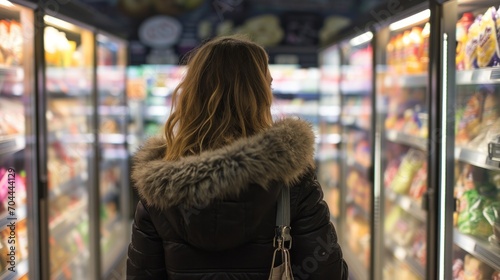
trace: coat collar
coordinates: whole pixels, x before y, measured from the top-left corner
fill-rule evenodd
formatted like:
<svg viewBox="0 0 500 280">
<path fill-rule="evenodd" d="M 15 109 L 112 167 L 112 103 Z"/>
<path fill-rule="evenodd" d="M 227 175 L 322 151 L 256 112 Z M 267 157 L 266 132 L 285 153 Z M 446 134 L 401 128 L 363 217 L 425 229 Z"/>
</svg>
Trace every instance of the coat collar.
<svg viewBox="0 0 500 280">
<path fill-rule="evenodd" d="M 275 122 L 272 127 L 261 133 L 247 138 L 240 139 L 227 146 L 216 150 L 203 152 L 197 155 L 185 157 L 175 161 L 167 161 L 163 159 L 165 151 L 165 142 L 161 136 L 150 137 L 136 153 L 133 158 L 131 178 L 140 196 L 146 204 L 162 210 L 179 205 L 201 207 L 208 205 L 212 200 L 237 195 L 253 184 L 266 188 L 273 181 L 280 181 L 291 186 L 308 169 L 314 166 L 314 147 L 315 137 L 310 124 L 305 121 L 297 119 L 285 119 Z"/>
</svg>

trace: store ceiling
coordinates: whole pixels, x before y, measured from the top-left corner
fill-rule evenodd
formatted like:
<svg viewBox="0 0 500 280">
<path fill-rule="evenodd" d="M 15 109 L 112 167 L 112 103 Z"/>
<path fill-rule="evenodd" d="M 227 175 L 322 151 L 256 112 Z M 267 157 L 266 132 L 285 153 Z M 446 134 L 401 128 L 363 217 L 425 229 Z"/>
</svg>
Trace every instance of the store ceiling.
<svg viewBox="0 0 500 280">
<path fill-rule="evenodd" d="M 131 64 L 156 63 L 167 63 L 181 58 L 190 50 L 204 40 L 214 36 L 236 33 L 244 33 L 269 50 L 271 59 L 281 55 L 292 55 L 293 60 L 286 57 L 286 63 L 294 63 L 294 58 L 300 65 L 316 65 L 317 51 L 326 41 L 351 22 L 355 21 L 363 14 L 369 13 L 386 1 L 401 1 L 399 0 L 69 0 L 65 0 L 59 9 L 66 9 L 71 17 L 92 25 L 125 38 L 131 42 Z M 147 42 L 141 34 L 146 34 L 154 39 Z M 179 28 L 181 34 L 171 32 Z M 169 42 L 159 47 L 158 42 Z M 147 26 L 148 32 L 141 32 Z M 171 29 L 172 25 L 181 27 Z M 79 5 L 85 6 L 84 10 Z"/>
<path fill-rule="evenodd" d="M 216 9 L 223 10 L 224 17 L 231 18 L 241 18 L 265 12 L 278 14 L 285 12 L 295 11 L 315 13 L 325 16 L 339 16 L 344 17 L 350 20 L 356 20 L 358 16 L 364 14 L 386 0 L 77 0 L 111 19 L 126 32 L 143 20 L 145 17 L 152 16 L 156 14 L 165 14 L 171 16 L 185 18 L 192 18 L 198 20 L 202 17 L 209 17 L 216 13 L 220 17 L 221 12 L 217 13 Z M 212 8 L 212 15 L 199 13 L 196 8 L 206 6 Z"/>
</svg>

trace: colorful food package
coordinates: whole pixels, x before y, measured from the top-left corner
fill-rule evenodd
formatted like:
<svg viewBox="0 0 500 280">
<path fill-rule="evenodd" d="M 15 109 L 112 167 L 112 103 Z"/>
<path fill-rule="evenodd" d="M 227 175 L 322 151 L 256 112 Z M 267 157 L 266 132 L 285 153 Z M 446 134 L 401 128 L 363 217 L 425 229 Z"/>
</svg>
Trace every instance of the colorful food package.
<svg viewBox="0 0 500 280">
<path fill-rule="evenodd" d="M 410 197 L 419 200 L 427 190 L 427 164 L 425 161 L 415 176 L 412 182 L 409 193 Z"/>
<path fill-rule="evenodd" d="M 487 265 L 471 255 L 469 255 L 469 254 L 465 256 L 464 261 L 464 280 L 468 280 L 489 279 L 493 272 L 494 272 L 492 268 L 491 268 Z"/>
<path fill-rule="evenodd" d="M 484 102 L 481 111 L 482 112 L 481 117 L 480 130 L 478 134 L 467 146 L 472 149 L 480 151 L 484 153 L 488 153 L 488 143 L 496 138 L 500 133 L 500 129 L 498 121 L 500 116 L 500 103 L 496 94 L 494 88 L 487 86 L 482 86 L 480 90 L 484 95 Z"/>
<path fill-rule="evenodd" d="M 489 203 L 485 197 L 480 195 L 477 190 L 473 189 L 465 192 L 459 201 L 460 202 L 459 207 L 458 222 L 458 230 L 463 233 L 472 235 L 483 238 L 488 238 L 492 234 L 492 230 L 491 226 L 484 216 L 483 211 L 484 207 Z"/>
<path fill-rule="evenodd" d="M 478 48 L 479 41 L 480 31 L 481 26 L 480 26 L 482 15 L 479 15 L 474 22 L 469 29 L 467 41 L 465 48 L 465 68 L 466 70 L 478 68 L 477 64 Z"/>
<path fill-rule="evenodd" d="M 500 116 L 500 107 L 499 96 L 495 93 L 495 89 L 492 87 L 483 87 L 483 91 L 485 95 L 481 121 L 483 126 L 488 126 L 492 124 L 497 121 Z"/>
<path fill-rule="evenodd" d="M 480 131 L 481 120 L 484 100 L 485 96 L 479 89 L 468 101 L 466 106 L 462 117 L 459 123 L 456 138 L 456 144 L 460 146 L 465 144 L 478 135 Z"/>
<path fill-rule="evenodd" d="M 457 42 L 456 55 L 456 64 L 457 70 L 465 70 L 465 57 L 466 53 L 465 50 L 468 38 L 468 32 L 470 27 L 474 21 L 474 15 L 471 13 L 464 13 L 460 20 L 456 23 L 456 38 Z"/>
<path fill-rule="evenodd" d="M 399 167 L 398 172 L 395 177 L 391 185 L 392 190 L 397 193 L 402 194 L 407 194 L 411 186 L 412 181 L 414 177 L 417 172 L 421 167 L 425 160 L 425 154 L 421 151 L 415 149 L 411 149 L 404 157 Z"/>
<path fill-rule="evenodd" d="M 392 184 L 392 182 L 397 174 L 400 163 L 400 160 L 397 158 L 390 160 L 388 163 L 384 173 L 384 186 L 386 187 L 390 187 Z"/>
<path fill-rule="evenodd" d="M 421 34 L 422 38 L 422 43 L 420 49 L 421 72 L 425 72 L 428 71 L 429 59 L 429 49 L 430 29 L 430 24 L 428 21 L 424 26 L 424 27 Z"/>
<path fill-rule="evenodd" d="M 497 229 L 500 229 L 500 201 L 497 201 L 490 204 L 483 209 L 483 214 L 484 216 L 490 224 L 495 237 L 496 239 L 499 244 L 498 240 L 500 240 L 500 231 Z"/>
<path fill-rule="evenodd" d="M 418 228 L 414 237 L 412 247 L 412 253 L 422 266 L 425 267 L 426 265 L 426 231 L 424 227 L 419 227 L 421 228 Z"/>
<path fill-rule="evenodd" d="M 422 32 L 422 27 L 416 26 L 411 29 L 407 39 L 408 43 L 406 47 L 405 61 L 406 69 L 406 73 L 410 74 L 414 74 L 422 72 L 420 57 L 420 49 L 423 43 Z"/>
<path fill-rule="evenodd" d="M 7 51 L 9 47 L 8 45 L 9 29 L 9 21 L 5 20 L 0 20 L 0 65 L 9 65 L 8 56 Z"/>
<path fill-rule="evenodd" d="M 452 274 L 453 280 L 464 280 L 464 262 L 461 258 L 457 258 L 453 261 L 452 270 Z"/>
<path fill-rule="evenodd" d="M 500 52 L 498 44 L 496 26 L 496 17 L 497 13 L 495 8 L 491 6 L 483 16 L 480 22 L 480 28 L 479 39 L 477 49 L 477 66 L 480 68 L 495 66 L 499 63 Z"/>
</svg>

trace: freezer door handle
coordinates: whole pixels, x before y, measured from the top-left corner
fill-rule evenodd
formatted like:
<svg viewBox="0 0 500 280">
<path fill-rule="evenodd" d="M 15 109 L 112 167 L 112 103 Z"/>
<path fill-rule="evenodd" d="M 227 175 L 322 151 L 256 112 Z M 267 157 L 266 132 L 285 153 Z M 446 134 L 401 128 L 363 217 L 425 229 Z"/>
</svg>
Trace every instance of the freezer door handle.
<svg viewBox="0 0 500 280">
<path fill-rule="evenodd" d="M 430 211 L 430 203 L 431 199 L 434 194 L 434 190 L 432 189 L 428 189 L 423 196 L 422 203 L 422 209 L 426 211 Z"/>
</svg>

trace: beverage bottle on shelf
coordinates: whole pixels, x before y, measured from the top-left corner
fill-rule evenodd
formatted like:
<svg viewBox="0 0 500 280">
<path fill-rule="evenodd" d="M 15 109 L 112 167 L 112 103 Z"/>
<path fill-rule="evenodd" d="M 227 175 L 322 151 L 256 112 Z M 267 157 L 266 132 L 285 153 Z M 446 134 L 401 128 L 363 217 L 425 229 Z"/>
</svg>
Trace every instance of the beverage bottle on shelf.
<svg viewBox="0 0 500 280">
<path fill-rule="evenodd" d="M 401 66 L 404 60 L 403 59 L 403 50 L 404 52 L 403 45 L 403 40 L 402 42 L 403 34 L 401 33 L 397 35 L 396 34 L 395 41 L 395 45 L 394 43 L 395 48 L 394 53 L 394 66 L 396 73 L 400 73 L 401 71 Z"/>
<path fill-rule="evenodd" d="M 464 13 L 461 18 L 456 25 L 456 38 L 457 42 L 456 55 L 456 64 L 457 70 L 465 70 L 465 59 L 466 51 L 465 53 L 466 46 L 468 39 L 468 33 L 470 27 L 474 21 L 474 14 L 470 13 Z"/>
<path fill-rule="evenodd" d="M 408 64 L 407 62 L 409 58 L 411 50 L 410 46 L 411 42 L 410 39 L 410 35 L 411 31 L 409 30 L 405 30 L 402 36 L 402 55 L 400 63 L 400 69 L 401 73 L 408 74 L 406 65 Z"/>
<path fill-rule="evenodd" d="M 422 44 L 422 28 L 418 26 L 414 26 L 408 34 L 408 43 L 406 59 L 406 72 L 409 74 L 413 74 L 420 73 L 421 69 L 420 56 L 419 51 Z"/>
<path fill-rule="evenodd" d="M 393 66 L 395 58 L 394 55 L 395 47 L 394 42 L 395 44 L 395 37 L 391 37 L 386 47 L 386 57 L 387 65 L 389 66 Z"/>
<path fill-rule="evenodd" d="M 422 44 L 421 42 L 419 56 L 420 62 L 421 72 L 426 72 L 428 71 L 429 59 L 429 46 L 430 28 L 430 24 L 431 23 L 427 22 L 421 32 Z"/>
</svg>

